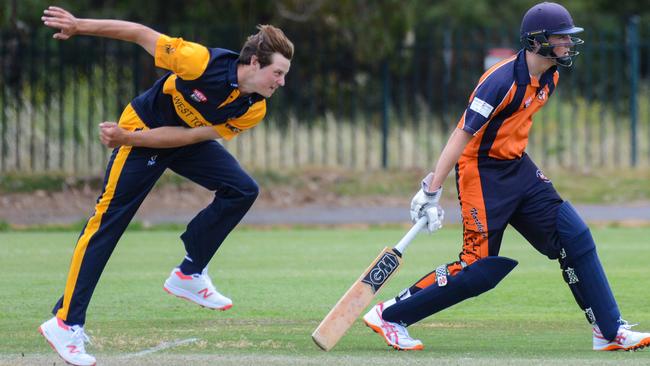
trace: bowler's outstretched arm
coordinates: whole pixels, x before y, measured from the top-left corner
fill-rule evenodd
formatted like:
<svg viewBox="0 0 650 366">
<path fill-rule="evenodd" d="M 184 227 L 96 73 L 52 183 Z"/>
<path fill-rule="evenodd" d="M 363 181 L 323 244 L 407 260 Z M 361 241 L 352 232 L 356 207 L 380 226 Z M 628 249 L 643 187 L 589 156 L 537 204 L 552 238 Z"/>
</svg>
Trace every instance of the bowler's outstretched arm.
<svg viewBox="0 0 650 366">
<path fill-rule="evenodd" d="M 59 30 L 59 32 L 54 34 L 53 38 L 61 40 L 66 40 L 75 35 L 85 35 L 111 38 L 136 43 L 145 49 L 149 54 L 154 55 L 156 43 L 161 33 L 141 24 L 127 21 L 107 19 L 91 19 L 77 18 L 69 12 L 62 8 L 54 6 L 50 6 L 45 10 L 41 19 L 46 26 Z"/>
</svg>

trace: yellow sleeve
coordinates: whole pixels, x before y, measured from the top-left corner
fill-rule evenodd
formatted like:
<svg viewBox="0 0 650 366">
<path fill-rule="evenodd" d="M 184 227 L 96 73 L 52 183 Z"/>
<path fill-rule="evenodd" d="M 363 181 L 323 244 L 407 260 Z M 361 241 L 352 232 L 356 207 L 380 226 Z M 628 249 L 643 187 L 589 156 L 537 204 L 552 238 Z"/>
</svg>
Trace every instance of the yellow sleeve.
<svg viewBox="0 0 650 366">
<path fill-rule="evenodd" d="M 207 67 L 210 57 L 210 51 L 205 47 L 196 43 L 185 41 L 181 38 L 173 38 L 163 34 L 157 40 L 155 52 L 155 66 L 169 70 L 185 80 L 194 80 L 201 76 Z"/>
<path fill-rule="evenodd" d="M 266 113 L 266 103 L 264 99 L 252 105 L 245 114 L 237 118 L 229 120 L 225 123 L 217 125 L 213 127 L 225 140 L 230 140 L 235 136 L 247 129 L 249 129 L 257 125 L 264 117 Z"/>
</svg>

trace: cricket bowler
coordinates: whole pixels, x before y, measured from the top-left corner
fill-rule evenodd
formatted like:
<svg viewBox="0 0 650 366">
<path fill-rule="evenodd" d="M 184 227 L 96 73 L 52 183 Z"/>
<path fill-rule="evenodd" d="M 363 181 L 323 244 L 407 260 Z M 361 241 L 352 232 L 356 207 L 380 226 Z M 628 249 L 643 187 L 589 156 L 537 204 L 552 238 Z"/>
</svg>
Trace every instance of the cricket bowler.
<svg viewBox="0 0 650 366">
<path fill-rule="evenodd" d="M 84 348 L 86 311 L 101 274 L 118 241 L 140 205 L 164 171 L 169 169 L 216 193 L 214 200 L 191 220 L 181 237 L 187 254 L 178 267 L 173 269 L 163 288 L 169 293 L 210 309 L 227 310 L 232 306 L 232 300 L 217 292 L 207 272 L 207 265 L 226 237 L 248 211 L 258 195 L 258 185 L 216 139 L 221 138 L 228 140 L 259 123 L 266 114 L 266 100 L 284 85 L 294 50 L 293 45 L 281 30 L 269 25 L 258 26 L 259 33 L 249 36 L 240 53 L 220 48 L 212 48 L 165 35 L 141 24 L 118 20 L 77 18 L 62 8 L 52 6 L 45 10 L 42 19 L 45 25 L 58 30 L 53 37 L 62 41 L 78 34 L 110 38 L 136 43 L 154 57 L 156 66 L 169 71 L 148 90 L 134 99 L 124 110 L 118 123 L 102 123 L 99 130 L 102 143 L 114 149 L 108 163 L 102 191 L 97 201 L 93 214 L 87 222 L 76 243 L 63 295 L 53 309 L 54 317 L 42 324 L 39 330 L 58 354 L 67 362 L 74 365 L 94 365 L 96 361 Z"/>
<path fill-rule="evenodd" d="M 423 216 L 428 218 L 428 231 L 438 230 L 442 223 L 442 210 L 439 206 L 443 182 L 454 166 L 463 223 L 463 245 L 457 261 L 441 265 L 395 297 L 374 306 L 364 317 L 365 323 L 393 348 L 400 350 L 422 350 L 423 343 L 409 335 L 406 328 L 431 315 L 471 297 L 477 296 L 493 288 L 517 265 L 516 261 L 499 255 L 503 233 L 509 223 L 540 253 L 559 262 L 563 277 L 592 328 L 593 349 L 598 351 L 635 350 L 650 345 L 650 334 L 633 331 L 630 324 L 623 320 L 598 256 L 593 238 L 587 226 L 573 206 L 558 195 L 551 182 L 525 152 L 533 115 L 546 104 L 557 86 L 559 75 L 558 66 L 570 67 L 578 54 L 574 47 L 584 42 L 574 35 L 584 30 L 575 25 L 569 12 L 558 3 L 544 2 L 531 7 L 523 17 L 520 34 L 523 48 L 518 54 L 495 65 L 484 73 L 471 95 L 466 109 L 443 150 L 434 171 L 425 177 L 421 188 L 411 201 L 411 216 L 414 221 Z"/>
</svg>

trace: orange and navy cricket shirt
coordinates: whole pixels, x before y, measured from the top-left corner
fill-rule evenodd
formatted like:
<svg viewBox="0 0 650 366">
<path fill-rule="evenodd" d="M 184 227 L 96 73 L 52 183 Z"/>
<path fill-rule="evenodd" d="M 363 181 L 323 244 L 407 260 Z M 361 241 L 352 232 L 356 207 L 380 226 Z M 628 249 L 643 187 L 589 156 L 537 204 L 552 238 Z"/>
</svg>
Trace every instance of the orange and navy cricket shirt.
<svg viewBox="0 0 650 366">
<path fill-rule="evenodd" d="M 555 66 L 543 73 L 538 79 L 530 75 L 526 64 L 525 51 L 521 50 L 518 54 L 495 65 L 485 72 L 470 97 L 468 106 L 458 123 L 457 127 L 476 136 L 468 144 L 463 152 L 463 158 L 475 158 L 488 157 L 498 159 L 507 160 L 519 158 L 524 154 L 528 141 L 529 132 L 532 125 L 532 116 L 545 104 L 557 85 L 559 74 Z"/>
<path fill-rule="evenodd" d="M 150 129 L 165 126 L 182 126 L 187 127 L 212 126 L 224 139 L 229 140 L 237 134 L 258 124 L 263 118 L 266 112 L 266 102 L 264 97 L 254 93 L 242 97 L 238 88 L 237 71 L 238 53 L 219 48 L 208 48 L 196 43 L 161 35 L 157 41 L 154 58 L 156 66 L 170 70 L 148 90 L 134 99 L 131 104 L 138 115 Z"/>
</svg>

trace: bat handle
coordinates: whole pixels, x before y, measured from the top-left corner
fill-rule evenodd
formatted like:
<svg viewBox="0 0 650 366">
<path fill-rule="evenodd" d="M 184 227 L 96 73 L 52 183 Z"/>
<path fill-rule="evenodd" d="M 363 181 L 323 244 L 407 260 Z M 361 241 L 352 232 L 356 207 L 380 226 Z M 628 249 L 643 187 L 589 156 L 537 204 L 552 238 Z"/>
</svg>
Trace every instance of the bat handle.
<svg viewBox="0 0 650 366">
<path fill-rule="evenodd" d="M 427 217 L 421 217 L 404 236 L 397 244 L 394 248 L 397 253 L 401 256 L 401 255 L 410 243 L 412 240 L 427 223 Z"/>
</svg>

